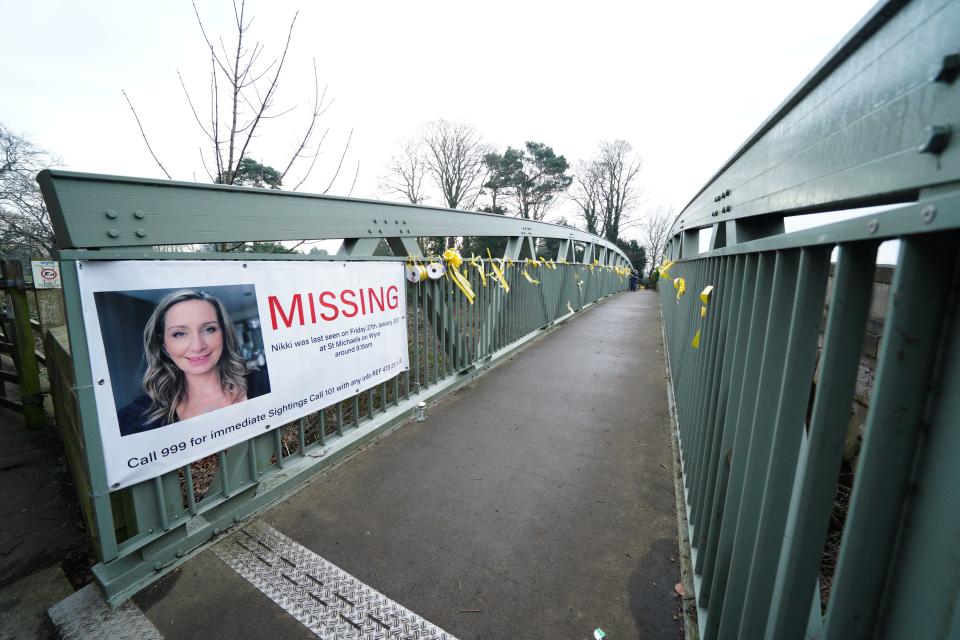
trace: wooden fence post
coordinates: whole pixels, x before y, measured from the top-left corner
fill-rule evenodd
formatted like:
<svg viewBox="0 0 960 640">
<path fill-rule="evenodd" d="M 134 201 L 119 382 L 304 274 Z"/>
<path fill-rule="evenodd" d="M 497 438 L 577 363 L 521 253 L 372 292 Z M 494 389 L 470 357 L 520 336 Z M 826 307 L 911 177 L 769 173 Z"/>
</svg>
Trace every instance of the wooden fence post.
<svg viewBox="0 0 960 640">
<path fill-rule="evenodd" d="M 3 260 L 0 264 L 4 281 L 12 304 L 13 317 L 12 322 L 13 331 L 10 337 L 13 347 L 18 370 L 21 399 L 26 425 L 31 428 L 41 428 L 45 422 L 39 376 L 39 365 L 36 355 L 25 285 L 21 263 L 16 260 Z"/>
</svg>

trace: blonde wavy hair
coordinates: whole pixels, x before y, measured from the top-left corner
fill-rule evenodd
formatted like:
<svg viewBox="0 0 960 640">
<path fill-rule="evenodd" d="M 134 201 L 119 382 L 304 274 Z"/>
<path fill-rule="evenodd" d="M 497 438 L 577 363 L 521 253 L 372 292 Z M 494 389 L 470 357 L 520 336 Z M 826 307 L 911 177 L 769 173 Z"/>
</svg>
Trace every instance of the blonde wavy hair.
<svg viewBox="0 0 960 640">
<path fill-rule="evenodd" d="M 176 408 L 186 399 L 186 383 L 184 374 L 168 355 L 164 347 L 165 317 L 168 310 L 177 303 L 192 300 L 201 300 L 210 303 L 216 311 L 217 319 L 223 334 L 223 347 L 217 368 L 222 389 L 236 400 L 246 393 L 247 385 L 245 377 L 246 367 L 238 352 L 238 341 L 227 310 L 219 299 L 203 291 L 181 290 L 168 295 L 159 302 L 145 325 L 143 339 L 146 367 L 142 386 L 152 403 L 145 416 L 148 423 L 163 417 L 167 423 L 177 422 Z"/>
</svg>

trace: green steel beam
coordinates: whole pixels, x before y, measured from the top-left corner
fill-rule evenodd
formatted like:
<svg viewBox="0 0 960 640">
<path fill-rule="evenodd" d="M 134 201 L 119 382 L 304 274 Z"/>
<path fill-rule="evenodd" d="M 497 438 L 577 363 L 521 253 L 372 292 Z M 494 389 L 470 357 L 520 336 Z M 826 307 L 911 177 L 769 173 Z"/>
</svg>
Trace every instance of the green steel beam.
<svg viewBox="0 0 960 640">
<path fill-rule="evenodd" d="M 59 248 L 67 249 L 137 247 L 272 240 L 276 241 L 333 238 L 345 238 L 353 241 L 432 236 L 482 236 L 523 237 L 532 253 L 532 238 L 564 239 L 596 244 L 625 257 L 616 245 L 601 238 L 569 227 L 506 216 L 405 204 L 229 186 L 98 175 L 46 169 L 37 178 L 49 210 Z"/>
<path fill-rule="evenodd" d="M 960 146 L 955 141 L 960 98 L 956 83 L 934 80 L 947 55 L 956 54 L 960 36 L 960 3 L 956 0 L 888 0 L 879 3 L 736 152 L 676 218 L 672 233 L 769 213 L 795 214 L 915 200 L 920 189 L 960 179 Z M 942 151 L 924 150 L 935 130 L 931 127 L 953 127 L 953 138 Z"/>
</svg>

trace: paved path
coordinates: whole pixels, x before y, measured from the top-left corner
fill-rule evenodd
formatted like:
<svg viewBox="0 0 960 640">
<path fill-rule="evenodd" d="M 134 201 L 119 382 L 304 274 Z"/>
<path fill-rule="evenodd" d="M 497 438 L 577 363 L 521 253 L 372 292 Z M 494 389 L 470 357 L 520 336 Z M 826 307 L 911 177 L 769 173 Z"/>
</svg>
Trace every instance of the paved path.
<svg viewBox="0 0 960 640">
<path fill-rule="evenodd" d="M 590 639 L 598 626 L 611 638 L 682 638 L 673 588 L 679 577 L 670 441 L 657 298 L 653 291 L 619 295 L 552 332 L 485 376 L 428 409 L 428 421 L 403 426 L 329 472 L 259 520 L 460 639 Z M 311 638 L 309 631 L 208 550 L 136 598 L 137 602 L 164 637 Z"/>
</svg>

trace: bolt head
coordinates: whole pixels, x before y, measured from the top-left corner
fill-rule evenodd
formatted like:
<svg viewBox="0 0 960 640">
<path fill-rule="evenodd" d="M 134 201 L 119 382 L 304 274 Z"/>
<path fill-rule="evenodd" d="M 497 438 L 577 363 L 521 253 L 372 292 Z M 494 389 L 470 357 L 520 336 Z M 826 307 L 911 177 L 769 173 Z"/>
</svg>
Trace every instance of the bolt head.
<svg viewBox="0 0 960 640">
<path fill-rule="evenodd" d="M 928 224 L 934 220 L 936 216 L 937 211 L 936 207 L 932 205 L 928 205 L 921 210 L 921 218 L 923 222 Z"/>
<path fill-rule="evenodd" d="M 878 221 L 875 219 L 871 219 L 867 225 L 868 232 L 871 234 L 875 234 L 879 227 Z"/>
<path fill-rule="evenodd" d="M 133 214 L 136 219 L 143 219 L 145 215 L 143 211 L 139 210 L 134 210 Z"/>
<path fill-rule="evenodd" d="M 117 217 L 117 212 L 114 210 L 106 210 L 105 212 L 105 216 L 110 219 L 116 219 Z"/>
<path fill-rule="evenodd" d="M 141 228 L 137 228 L 135 232 L 136 236 L 142 238 L 146 236 L 147 235 L 145 229 Z"/>
<path fill-rule="evenodd" d="M 952 128 L 948 125 L 934 125 L 925 128 L 923 140 L 916 150 L 921 153 L 928 153 L 934 155 L 940 155 L 946 148 L 950 141 L 952 133 Z"/>
<path fill-rule="evenodd" d="M 107 235 L 111 238 L 115 238 L 119 237 L 119 231 L 116 229 L 109 229 L 107 233 Z"/>
<path fill-rule="evenodd" d="M 930 81 L 948 84 L 952 84 L 960 74 L 960 52 L 947 54 L 940 62 L 933 67 L 930 76 Z"/>
</svg>

